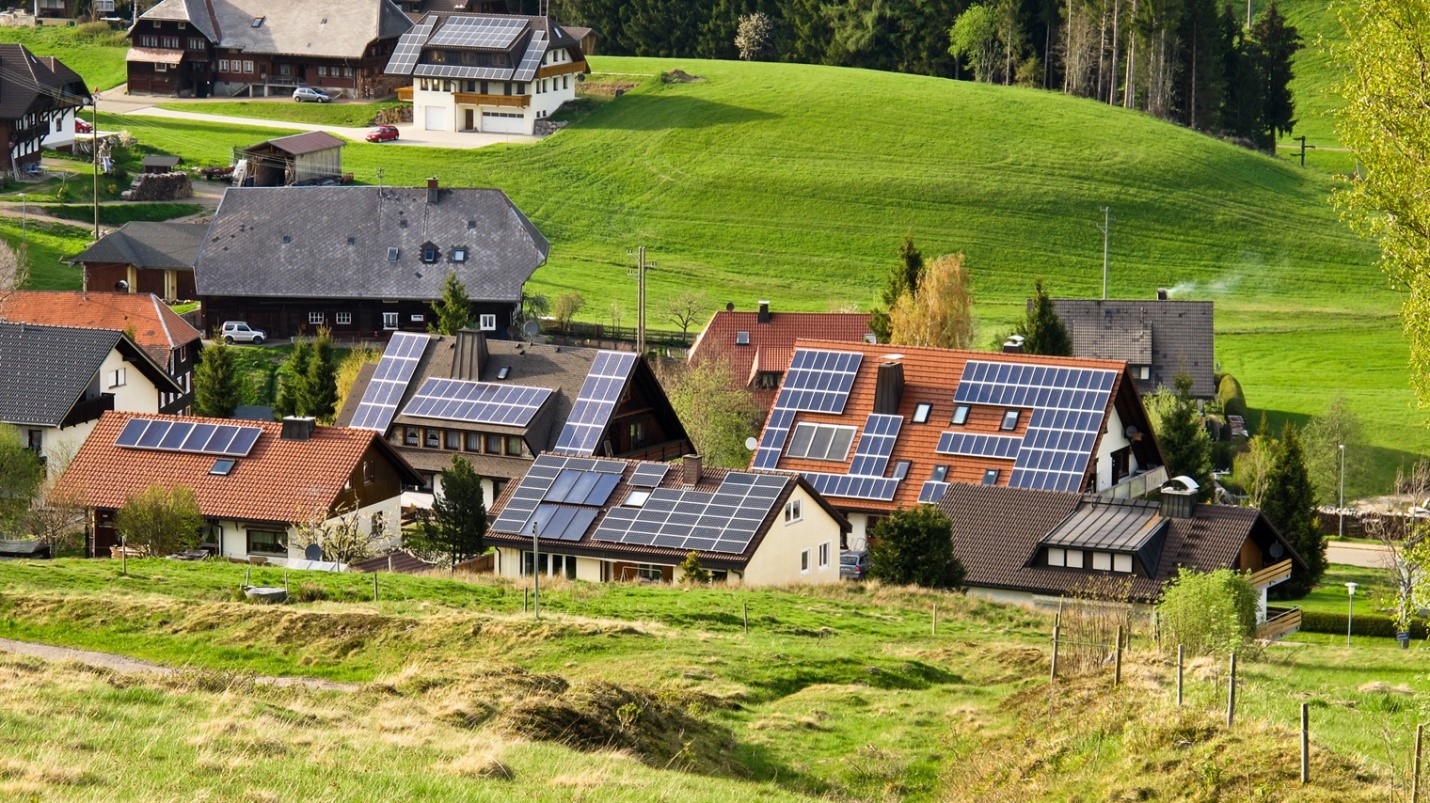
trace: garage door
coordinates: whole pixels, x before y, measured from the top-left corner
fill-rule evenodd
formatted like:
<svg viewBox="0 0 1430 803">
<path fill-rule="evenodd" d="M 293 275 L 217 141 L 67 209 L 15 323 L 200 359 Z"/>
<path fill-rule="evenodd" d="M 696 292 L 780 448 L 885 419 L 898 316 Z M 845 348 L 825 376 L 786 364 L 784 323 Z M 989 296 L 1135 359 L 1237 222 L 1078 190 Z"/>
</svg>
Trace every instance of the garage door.
<svg viewBox="0 0 1430 803">
<path fill-rule="evenodd" d="M 482 112 L 482 132 L 525 134 L 528 128 L 523 114 L 517 113 L 491 112 Z"/>
<path fill-rule="evenodd" d="M 425 107 L 425 129 L 431 131 L 442 131 L 447 130 L 446 113 L 447 110 L 443 107 Z"/>
</svg>

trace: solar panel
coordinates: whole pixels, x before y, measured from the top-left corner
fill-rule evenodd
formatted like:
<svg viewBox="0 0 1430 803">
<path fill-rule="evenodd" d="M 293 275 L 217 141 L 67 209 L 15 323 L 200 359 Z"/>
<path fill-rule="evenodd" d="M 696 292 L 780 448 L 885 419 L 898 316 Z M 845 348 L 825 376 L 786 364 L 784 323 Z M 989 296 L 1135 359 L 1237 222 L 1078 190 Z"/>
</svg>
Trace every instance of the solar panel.
<svg viewBox="0 0 1430 803">
<path fill-rule="evenodd" d="M 942 454 L 978 457 L 987 457 L 1012 460 L 1016 458 L 1020 448 L 1024 443 L 1024 437 L 960 432 L 943 432 L 935 451 Z"/>
<path fill-rule="evenodd" d="M 628 484 L 638 487 L 655 487 L 659 485 L 670 469 L 669 464 L 648 462 L 638 466 Z"/>
<path fill-rule="evenodd" d="M 427 378 L 402 412 L 403 415 L 444 420 L 470 422 L 504 426 L 525 427 L 552 394 L 551 389 L 504 384 L 485 383 L 443 378 Z"/>
<path fill-rule="evenodd" d="M 796 349 L 755 455 L 754 469 L 775 469 L 797 412 L 842 413 L 863 357 L 858 353 L 810 349 Z"/>
<path fill-rule="evenodd" d="M 618 507 L 610 510 L 592 534 L 592 540 L 662 548 L 740 554 L 745 551 L 785 489 L 790 477 L 733 472 L 729 473 L 714 492 L 655 488 L 641 508 Z"/>
<path fill-rule="evenodd" d="M 918 501 L 921 504 L 936 504 L 942 499 L 948 487 L 948 483 L 929 480 L 922 485 Z"/>
<path fill-rule="evenodd" d="M 882 477 L 888 465 L 889 459 L 903 421 L 902 415 L 870 414 L 867 419 L 853 460 L 848 473 L 855 476 Z"/>
<path fill-rule="evenodd" d="M 534 527 L 540 526 L 538 537 L 578 540 L 617 485 L 626 466 L 624 462 L 544 454 L 536 458 L 492 526 L 495 531 L 531 535 Z M 576 533 L 573 529 L 585 518 L 576 514 L 562 515 L 553 529 L 550 511 L 537 516 L 538 508 L 557 507 L 571 511 L 570 505 L 584 506 L 593 512 Z M 568 537 L 560 534 L 574 532 Z"/>
<path fill-rule="evenodd" d="M 397 407 L 413 375 L 430 339 L 426 334 L 402 332 L 394 332 L 355 412 L 349 426 L 385 433 L 396 413 Z"/>
<path fill-rule="evenodd" d="M 555 451 L 588 455 L 595 452 L 636 363 L 636 354 L 604 350 L 598 352 L 558 439 Z"/>
<path fill-rule="evenodd" d="M 524 18 L 500 17 L 454 17 L 447 18 L 445 23 L 427 43 L 434 47 L 451 47 L 505 50 L 511 46 L 528 24 Z"/>
<path fill-rule="evenodd" d="M 131 448 L 240 457 L 247 457 L 262 432 L 262 427 L 211 424 L 182 420 L 134 418 L 127 421 L 115 441 L 117 446 Z"/>
<path fill-rule="evenodd" d="M 534 78 L 547 51 L 547 44 L 544 31 L 537 30 L 533 33 L 521 61 L 513 75 L 512 81 L 529 81 Z"/>
<path fill-rule="evenodd" d="M 514 71 L 507 67 L 484 67 L 455 64 L 419 64 L 413 70 L 412 75 L 420 77 L 456 78 L 483 80 L 510 80 Z"/>
<path fill-rule="evenodd" d="M 802 476 L 812 484 L 822 495 L 847 498 L 883 501 L 892 501 L 898 489 L 902 478 L 888 478 L 873 476 L 858 476 L 813 472 L 801 472 Z"/>
<path fill-rule="evenodd" d="M 422 47 L 440 18 L 435 16 L 428 16 L 406 33 L 401 36 L 384 71 L 388 74 L 410 74 L 420 55 Z"/>
</svg>

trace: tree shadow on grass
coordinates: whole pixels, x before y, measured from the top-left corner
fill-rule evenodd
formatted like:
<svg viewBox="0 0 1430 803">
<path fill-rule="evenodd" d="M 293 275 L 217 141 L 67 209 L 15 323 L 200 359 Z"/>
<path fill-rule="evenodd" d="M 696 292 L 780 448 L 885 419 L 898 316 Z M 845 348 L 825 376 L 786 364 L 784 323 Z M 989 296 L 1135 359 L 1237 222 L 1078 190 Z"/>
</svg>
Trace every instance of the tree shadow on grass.
<svg viewBox="0 0 1430 803">
<path fill-rule="evenodd" d="M 635 94 L 622 97 L 580 121 L 580 127 L 589 128 L 640 131 L 656 131 L 672 129 L 698 129 L 776 119 L 781 116 L 770 112 L 687 96 L 667 94 Z"/>
</svg>

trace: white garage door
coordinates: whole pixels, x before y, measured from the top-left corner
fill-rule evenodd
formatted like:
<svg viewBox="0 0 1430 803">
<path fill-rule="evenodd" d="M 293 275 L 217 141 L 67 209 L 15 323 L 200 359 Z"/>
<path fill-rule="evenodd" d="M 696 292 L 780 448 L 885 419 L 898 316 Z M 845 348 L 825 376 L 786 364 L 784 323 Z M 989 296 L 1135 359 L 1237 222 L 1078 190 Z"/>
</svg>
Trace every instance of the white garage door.
<svg viewBox="0 0 1430 803">
<path fill-rule="evenodd" d="M 523 115 L 519 113 L 489 112 L 482 112 L 482 132 L 525 134 L 527 130 L 526 122 Z"/>
<path fill-rule="evenodd" d="M 445 107 L 430 106 L 425 108 L 425 129 L 431 131 L 442 131 L 447 130 L 446 113 Z"/>
</svg>

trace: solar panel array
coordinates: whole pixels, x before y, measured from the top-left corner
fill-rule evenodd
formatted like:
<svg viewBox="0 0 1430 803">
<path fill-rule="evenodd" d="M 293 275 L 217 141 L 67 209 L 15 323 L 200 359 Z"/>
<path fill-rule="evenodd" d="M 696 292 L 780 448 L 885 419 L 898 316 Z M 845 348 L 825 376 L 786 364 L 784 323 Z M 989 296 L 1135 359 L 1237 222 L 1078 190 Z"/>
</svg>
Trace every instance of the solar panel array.
<svg viewBox="0 0 1430 803">
<path fill-rule="evenodd" d="M 937 453 L 954 455 L 1015 460 L 1025 439 L 1019 436 L 1013 436 L 956 432 L 943 432 L 936 448 Z"/>
<path fill-rule="evenodd" d="M 529 81 L 534 78 L 547 51 L 547 44 L 544 31 L 534 31 L 519 65 L 513 75 L 512 80 L 519 81 Z"/>
<path fill-rule="evenodd" d="M 419 77 L 451 78 L 475 80 L 509 80 L 513 70 L 507 67 L 488 67 L 445 63 L 443 64 L 419 64 L 413 70 L 412 75 Z"/>
<path fill-rule="evenodd" d="M 1009 484 L 1018 487 L 1065 491 L 1079 491 L 1098 434 L 1101 428 L 1117 373 L 1111 370 L 977 361 L 966 362 L 955 396 L 955 402 L 1009 407 L 1032 408 L 1028 426 L 1019 446 Z"/>
<path fill-rule="evenodd" d="M 504 17 L 462 17 L 454 16 L 446 19 L 445 23 L 427 43 L 434 47 L 455 47 L 506 50 L 527 27 L 527 22 L 524 18 Z"/>
<path fill-rule="evenodd" d="M 902 478 L 887 478 L 883 476 L 888 467 L 890 456 L 902 424 L 902 415 L 870 414 L 867 418 L 859 443 L 847 474 L 812 472 L 801 472 L 822 495 L 884 501 L 892 501 Z"/>
<path fill-rule="evenodd" d="M 438 378 L 429 378 L 424 382 L 403 411 L 402 415 L 504 426 L 525 427 L 552 394 L 551 389 L 533 387 Z"/>
<path fill-rule="evenodd" d="M 385 71 L 389 74 L 409 74 L 419 59 L 421 50 L 439 19 L 437 16 L 428 16 L 406 33 L 401 36 Z"/>
<path fill-rule="evenodd" d="M 538 456 L 492 526 L 495 531 L 525 535 L 536 534 L 540 539 L 579 540 L 593 521 L 619 481 L 625 466 L 623 462 L 544 454 Z"/>
<path fill-rule="evenodd" d="M 262 427 L 211 424 L 192 421 L 133 418 L 127 422 L 116 439 L 116 445 L 122 447 L 237 457 L 247 457 L 262 432 Z"/>
<path fill-rule="evenodd" d="M 602 350 L 597 353 L 568 418 L 558 438 L 555 451 L 583 455 L 594 454 L 633 370 L 637 357 L 633 353 Z"/>
<path fill-rule="evenodd" d="M 823 496 L 884 501 L 892 501 L 900 484 L 900 480 L 895 478 L 853 476 L 848 475 L 814 472 L 801 472 L 801 476 L 808 480 Z"/>
<path fill-rule="evenodd" d="M 775 469 L 797 413 L 806 412 L 842 413 L 863 357 L 860 353 L 797 348 L 763 433 L 754 461 L 755 469 Z"/>
<path fill-rule="evenodd" d="M 394 332 L 355 412 L 350 426 L 385 433 L 391 423 L 403 396 L 429 341 L 429 335 L 417 333 Z"/>
<path fill-rule="evenodd" d="M 743 554 L 779 499 L 790 477 L 733 472 L 727 475 L 715 492 L 655 488 L 641 507 L 620 506 L 610 509 L 592 534 L 592 539 L 629 545 Z"/>
<path fill-rule="evenodd" d="M 632 486 L 649 488 L 658 486 L 670 469 L 669 464 L 648 462 L 638 466 L 629 481 Z"/>
</svg>

